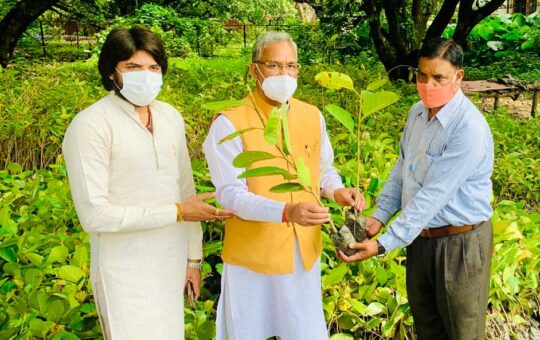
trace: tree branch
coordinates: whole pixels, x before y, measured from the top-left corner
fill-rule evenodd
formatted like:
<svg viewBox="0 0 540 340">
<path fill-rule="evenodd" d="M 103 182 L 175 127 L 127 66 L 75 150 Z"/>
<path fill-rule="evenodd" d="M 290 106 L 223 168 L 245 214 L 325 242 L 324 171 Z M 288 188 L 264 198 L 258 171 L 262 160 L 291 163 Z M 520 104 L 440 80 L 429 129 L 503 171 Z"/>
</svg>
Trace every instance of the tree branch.
<svg viewBox="0 0 540 340">
<path fill-rule="evenodd" d="M 458 0 L 445 0 L 438 13 L 430 26 L 427 31 L 423 40 L 423 42 L 433 38 L 440 37 L 450 22 L 452 18 L 458 3 L 461 2 Z M 462 6 L 460 4 L 460 12 Z"/>
</svg>

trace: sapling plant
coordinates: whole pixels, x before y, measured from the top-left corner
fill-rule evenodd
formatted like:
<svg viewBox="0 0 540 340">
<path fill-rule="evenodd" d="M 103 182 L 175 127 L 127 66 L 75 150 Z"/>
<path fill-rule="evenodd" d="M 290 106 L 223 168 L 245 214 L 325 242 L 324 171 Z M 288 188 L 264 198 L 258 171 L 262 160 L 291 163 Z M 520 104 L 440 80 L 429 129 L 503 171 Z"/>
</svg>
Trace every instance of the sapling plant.
<svg viewBox="0 0 540 340">
<path fill-rule="evenodd" d="M 275 153 L 253 150 L 241 152 L 233 161 L 234 167 L 247 169 L 237 178 L 247 178 L 261 176 L 273 176 L 277 175 L 283 177 L 283 182 L 272 187 L 270 191 L 276 193 L 286 193 L 302 191 L 311 194 L 319 205 L 323 206 L 320 196 L 320 180 L 313 184 L 311 173 L 302 156 L 294 158 L 291 152 L 291 143 L 288 125 L 286 104 L 273 108 L 268 117 L 264 116 L 257 105 L 249 88 L 251 103 L 261 122 L 261 126 L 248 128 L 237 131 L 223 138 L 219 143 L 224 143 L 250 131 L 262 129 L 265 142 L 275 148 Z M 321 72 L 314 78 L 324 87 L 337 90 L 346 89 L 352 92 L 357 98 L 359 105 L 356 124 L 353 115 L 337 105 L 330 104 L 324 108 L 356 136 L 357 151 L 356 160 L 356 187 L 359 188 L 360 178 L 360 126 L 367 117 L 397 101 L 398 95 L 389 91 L 382 91 L 374 92 L 386 83 L 387 79 L 380 79 L 369 84 L 365 90 L 357 91 L 351 78 L 346 74 L 335 72 Z M 336 248 L 348 255 L 354 255 L 355 251 L 347 246 L 352 242 L 360 242 L 366 238 L 366 218 L 354 208 L 353 212 L 348 211 L 345 224 L 338 229 L 332 220 L 329 221 L 329 234 Z M 287 167 L 267 166 L 253 167 L 256 162 L 277 158 L 282 159 Z M 225 101 L 217 103 L 214 108 L 223 109 L 229 106 L 239 105 L 238 101 Z"/>
<path fill-rule="evenodd" d="M 336 72 L 321 72 L 316 75 L 315 79 L 322 86 L 329 89 L 338 90 L 345 89 L 352 93 L 358 102 L 358 111 L 356 115 L 356 124 L 353 118 L 354 116 L 346 110 L 334 104 L 329 104 L 325 106 L 326 111 L 329 113 L 348 129 L 351 133 L 355 135 L 356 145 L 356 188 L 360 189 L 361 159 L 360 145 L 361 127 L 366 118 L 381 110 L 397 101 L 399 97 L 396 93 L 389 91 L 378 91 L 388 80 L 388 78 L 382 78 L 374 81 L 368 84 L 365 89 L 359 91 L 355 89 L 353 80 L 347 74 Z M 357 251 L 349 248 L 348 245 L 353 242 L 362 242 L 366 237 L 366 218 L 362 213 L 355 208 L 346 212 L 345 224 L 339 230 L 339 232 L 329 234 L 336 248 L 342 251 L 349 256 L 354 254 Z"/>
</svg>

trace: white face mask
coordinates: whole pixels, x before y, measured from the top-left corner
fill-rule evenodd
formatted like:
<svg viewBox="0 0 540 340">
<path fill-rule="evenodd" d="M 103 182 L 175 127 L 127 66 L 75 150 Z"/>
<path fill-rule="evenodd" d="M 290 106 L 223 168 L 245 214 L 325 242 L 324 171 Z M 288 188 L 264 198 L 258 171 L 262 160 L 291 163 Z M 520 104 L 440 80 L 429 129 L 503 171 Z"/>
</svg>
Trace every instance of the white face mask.
<svg viewBox="0 0 540 340">
<path fill-rule="evenodd" d="M 261 85 L 263 91 L 267 97 L 280 103 L 284 103 L 293 96 L 297 87 L 297 79 L 287 75 L 281 75 L 277 76 L 271 76 L 264 79 Z M 262 73 L 258 72 L 262 75 Z"/>
<path fill-rule="evenodd" d="M 162 74 L 155 73 L 150 71 L 136 71 L 132 72 L 122 72 L 123 86 L 120 92 L 128 101 L 137 106 L 147 106 L 155 99 L 161 90 L 162 82 Z"/>
</svg>

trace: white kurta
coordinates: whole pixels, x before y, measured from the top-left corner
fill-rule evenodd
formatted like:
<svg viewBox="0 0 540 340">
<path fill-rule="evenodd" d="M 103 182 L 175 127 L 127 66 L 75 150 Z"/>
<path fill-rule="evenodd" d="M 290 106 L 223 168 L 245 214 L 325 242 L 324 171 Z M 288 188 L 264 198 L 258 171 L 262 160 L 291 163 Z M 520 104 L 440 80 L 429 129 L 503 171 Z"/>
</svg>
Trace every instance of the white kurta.
<svg viewBox="0 0 540 340">
<path fill-rule="evenodd" d="M 72 195 L 81 225 L 91 238 L 91 269 L 90 277 L 105 337 L 115 339 L 184 339 L 183 312 L 183 293 L 187 258 L 198 259 L 202 257 L 202 231 L 199 223 L 177 223 L 175 203 L 195 195 L 195 190 L 185 136 L 184 122 L 179 112 L 166 103 L 155 101 L 151 104 L 153 124 L 153 135 L 140 123 L 139 116 L 132 105 L 111 93 L 75 116 L 66 133 L 63 148 Z"/>
<path fill-rule="evenodd" d="M 227 336 L 232 340 L 263 340 L 271 336 L 280 336 L 282 340 L 320 340 L 328 338 L 323 312 L 319 260 L 308 273 L 303 268 L 297 244 L 295 244 L 295 272 L 290 274 L 272 275 L 257 273 L 243 267 L 224 263 L 221 290 L 217 313 L 217 340 L 225 340 Z M 283 210 L 285 203 L 272 200 L 249 192 L 245 179 L 237 179 L 238 175 L 246 170 L 232 166 L 232 160 L 243 151 L 243 145 L 240 137 L 219 145 L 219 140 L 236 130 L 228 118 L 222 115 L 215 120 L 203 145 L 213 183 L 216 187 L 217 199 L 226 209 L 236 210 L 240 217 L 247 220 L 274 222 L 281 222 Z M 333 200 L 333 191 L 344 186 L 333 164 L 333 151 L 326 130 L 323 116 L 320 114 L 321 128 L 321 149 L 320 165 L 322 173 L 321 180 L 322 195 Z"/>
</svg>

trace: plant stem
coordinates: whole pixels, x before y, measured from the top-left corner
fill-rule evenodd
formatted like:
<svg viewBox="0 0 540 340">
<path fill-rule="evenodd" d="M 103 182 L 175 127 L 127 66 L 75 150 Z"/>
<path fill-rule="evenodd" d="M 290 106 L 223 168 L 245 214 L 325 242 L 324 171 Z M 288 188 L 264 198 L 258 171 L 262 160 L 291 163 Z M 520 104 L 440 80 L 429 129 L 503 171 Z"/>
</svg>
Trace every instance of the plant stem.
<svg viewBox="0 0 540 340">
<path fill-rule="evenodd" d="M 320 199 L 320 197 L 316 194 L 315 193 L 311 187 L 309 192 L 308 190 L 309 194 L 310 193 L 315 197 L 318 203 L 321 207 L 325 207 L 324 206 L 322 202 Z M 332 233 L 338 233 L 338 231 L 333 222 L 331 218 L 330 218 L 329 222 L 330 224 Z"/>
<path fill-rule="evenodd" d="M 362 116 L 363 94 L 362 92 L 358 93 L 357 91 L 353 89 L 354 93 L 359 97 L 359 102 L 357 127 L 356 140 L 357 149 L 356 170 L 356 189 L 359 190 L 360 186 L 360 164 L 361 159 L 360 132 L 360 127 L 361 123 L 363 120 Z M 357 211 L 356 205 L 356 200 L 355 202 L 354 208 L 355 214 Z"/>
</svg>

